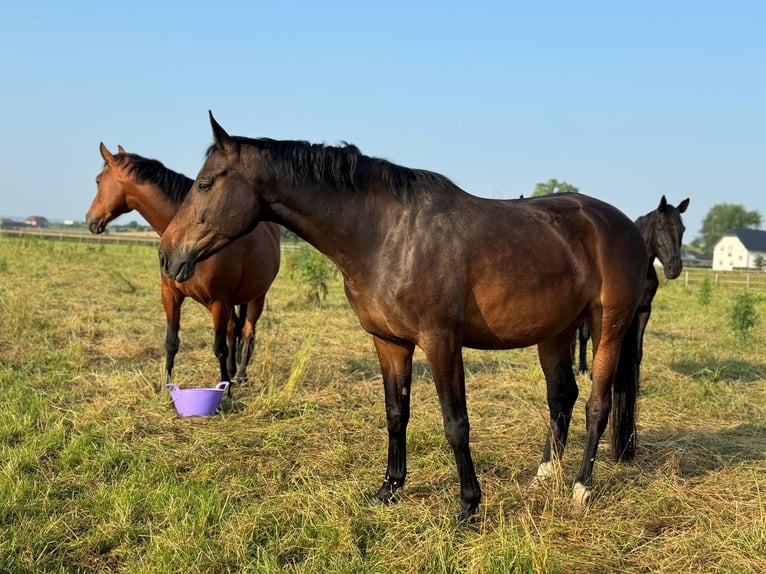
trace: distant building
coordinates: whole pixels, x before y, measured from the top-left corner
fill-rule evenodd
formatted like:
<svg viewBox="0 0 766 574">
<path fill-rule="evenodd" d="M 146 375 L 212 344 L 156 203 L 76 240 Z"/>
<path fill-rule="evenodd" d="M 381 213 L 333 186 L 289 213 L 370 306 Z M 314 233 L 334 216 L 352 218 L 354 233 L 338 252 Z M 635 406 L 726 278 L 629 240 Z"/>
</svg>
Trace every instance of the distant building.
<svg viewBox="0 0 766 574">
<path fill-rule="evenodd" d="M 712 258 L 701 253 L 684 249 L 681 249 L 681 259 L 684 267 L 704 267 L 708 268 L 712 267 L 713 262 Z"/>
<path fill-rule="evenodd" d="M 0 228 L 6 229 L 10 229 L 23 228 L 27 226 L 26 223 L 6 218 L 2 218 L 0 221 Z"/>
<path fill-rule="evenodd" d="M 757 262 L 762 262 L 766 257 L 766 231 L 746 228 L 736 228 L 725 233 L 715 245 L 713 255 L 713 270 L 754 269 L 758 268 Z"/>
<path fill-rule="evenodd" d="M 49 226 L 49 221 L 45 217 L 39 216 L 31 216 L 26 219 L 25 222 L 26 225 L 32 227 L 44 228 Z"/>
</svg>

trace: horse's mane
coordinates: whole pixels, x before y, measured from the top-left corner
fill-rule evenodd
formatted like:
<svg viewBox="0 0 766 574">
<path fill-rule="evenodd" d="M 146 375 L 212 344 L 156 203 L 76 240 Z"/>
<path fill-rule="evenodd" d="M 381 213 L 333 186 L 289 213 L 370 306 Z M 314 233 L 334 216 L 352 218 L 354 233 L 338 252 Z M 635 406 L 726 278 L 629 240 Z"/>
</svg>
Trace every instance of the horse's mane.
<svg viewBox="0 0 766 574">
<path fill-rule="evenodd" d="M 651 212 L 641 216 L 636 219 L 634 223 L 638 228 L 645 239 L 648 239 L 650 234 L 653 232 L 653 228 L 656 222 L 657 216 L 657 211 L 655 210 Z"/>
<path fill-rule="evenodd" d="M 338 147 L 293 140 L 276 140 L 269 138 L 259 138 L 255 139 L 238 136 L 232 137 L 240 145 L 245 144 L 267 152 L 276 178 L 289 181 L 294 185 L 310 183 L 321 183 L 342 189 L 360 190 L 373 178 L 381 180 L 386 189 L 400 200 L 405 200 L 415 194 L 438 191 L 450 192 L 458 189 L 448 178 L 430 171 L 407 168 L 383 159 L 366 156 L 354 145 L 346 143 Z M 207 149 L 207 158 L 215 151 L 216 147 L 214 143 Z"/>
<path fill-rule="evenodd" d="M 185 198 L 192 186 L 193 180 L 164 166 L 160 161 L 143 157 L 137 154 L 129 153 L 119 153 L 114 156 L 126 165 L 126 170 L 138 180 L 155 184 L 170 198 L 176 201 L 181 201 Z"/>
</svg>

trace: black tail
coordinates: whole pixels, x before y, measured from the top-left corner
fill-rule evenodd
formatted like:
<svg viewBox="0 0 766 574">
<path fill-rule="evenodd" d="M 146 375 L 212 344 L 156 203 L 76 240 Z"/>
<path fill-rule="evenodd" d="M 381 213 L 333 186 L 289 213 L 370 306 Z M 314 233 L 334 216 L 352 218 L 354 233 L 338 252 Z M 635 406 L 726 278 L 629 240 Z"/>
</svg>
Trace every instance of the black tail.
<svg viewBox="0 0 766 574">
<path fill-rule="evenodd" d="M 613 386 L 613 395 L 611 419 L 611 448 L 612 456 L 615 461 L 631 461 L 635 455 L 637 440 L 636 418 L 637 414 L 637 399 L 639 391 L 639 382 L 640 364 L 638 354 L 638 342 L 639 322 L 636 314 L 633 319 L 623 339 L 617 370 Z"/>
</svg>

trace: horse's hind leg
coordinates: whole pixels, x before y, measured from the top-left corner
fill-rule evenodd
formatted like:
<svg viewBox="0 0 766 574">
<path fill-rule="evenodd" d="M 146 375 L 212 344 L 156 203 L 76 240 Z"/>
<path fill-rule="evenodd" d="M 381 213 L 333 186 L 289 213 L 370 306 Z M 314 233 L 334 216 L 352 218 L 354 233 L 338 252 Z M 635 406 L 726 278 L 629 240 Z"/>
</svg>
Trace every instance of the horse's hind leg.
<svg viewBox="0 0 766 574">
<path fill-rule="evenodd" d="M 412 370 L 412 358 L 414 346 L 406 344 L 398 344 L 374 337 L 374 342 L 380 363 L 384 388 L 388 436 L 388 459 L 386 475 L 383 484 L 374 496 L 375 500 L 385 503 L 392 502 L 395 491 L 402 487 L 406 478 L 406 432 L 410 414 L 410 393 Z"/>
<path fill-rule="evenodd" d="M 227 366 L 228 356 L 228 347 L 227 342 L 229 327 L 231 316 L 231 306 L 220 302 L 215 302 L 209 306 L 213 318 L 214 330 L 214 340 L 213 347 L 214 353 L 219 362 L 220 372 L 220 381 L 224 381 L 231 382 L 231 377 Z M 231 384 L 228 392 L 231 393 Z"/>
<path fill-rule="evenodd" d="M 243 383 L 248 380 L 247 369 L 252 357 L 254 351 L 255 335 L 257 322 L 262 314 L 265 302 L 265 294 L 255 300 L 251 301 L 247 306 L 246 318 L 241 333 L 241 346 L 239 356 L 239 364 L 236 376 L 237 383 Z"/>
<path fill-rule="evenodd" d="M 565 334 L 538 345 L 538 354 L 541 366 L 546 379 L 547 397 L 550 415 L 550 428 L 546 440 L 542 459 L 533 486 L 556 472 L 555 466 L 562 456 L 566 444 L 572 411 L 578 395 L 578 390 L 572 368 L 571 357 L 569 345 L 572 340 L 571 330 Z"/>
<path fill-rule="evenodd" d="M 228 347 L 227 368 L 231 377 L 237 372 L 237 367 L 242 348 L 242 334 L 246 318 L 246 313 L 247 305 L 239 305 L 239 312 L 237 312 L 236 306 L 232 306 L 231 317 L 229 322 L 227 335 Z"/>
<path fill-rule="evenodd" d="M 587 345 L 590 338 L 590 333 L 587 322 L 583 322 L 578 329 L 577 334 L 579 342 L 579 359 L 578 372 L 582 374 L 587 373 L 588 369 L 587 364 Z"/>
<path fill-rule="evenodd" d="M 596 349 L 591 370 L 592 386 L 590 396 L 586 404 L 586 426 L 587 438 L 580 470 L 574 484 L 573 496 L 575 503 L 582 506 L 587 505 L 591 497 L 592 485 L 592 474 L 599 442 L 607 425 L 612 405 L 612 389 L 617 369 L 621 344 L 632 317 L 628 312 L 619 313 L 625 317 L 617 318 L 618 313 L 604 313 L 604 319 L 608 319 L 609 329 L 603 328 L 602 316 L 594 315 L 594 323 L 591 328 Z"/>
</svg>

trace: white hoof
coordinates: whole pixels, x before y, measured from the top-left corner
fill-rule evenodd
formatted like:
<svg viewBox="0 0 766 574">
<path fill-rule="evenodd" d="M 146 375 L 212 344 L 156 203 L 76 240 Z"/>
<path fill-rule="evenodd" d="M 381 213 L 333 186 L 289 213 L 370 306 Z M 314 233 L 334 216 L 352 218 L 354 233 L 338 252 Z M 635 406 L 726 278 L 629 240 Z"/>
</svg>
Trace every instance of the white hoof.
<svg viewBox="0 0 766 574">
<path fill-rule="evenodd" d="M 591 500 L 592 492 L 592 488 L 584 486 L 582 483 L 576 482 L 573 488 L 573 502 L 577 507 L 584 508 L 588 506 Z"/>
<path fill-rule="evenodd" d="M 536 476 L 530 483 L 528 488 L 535 488 L 539 487 L 546 482 L 550 478 L 557 475 L 558 469 L 554 462 L 544 462 L 539 465 Z"/>
</svg>

